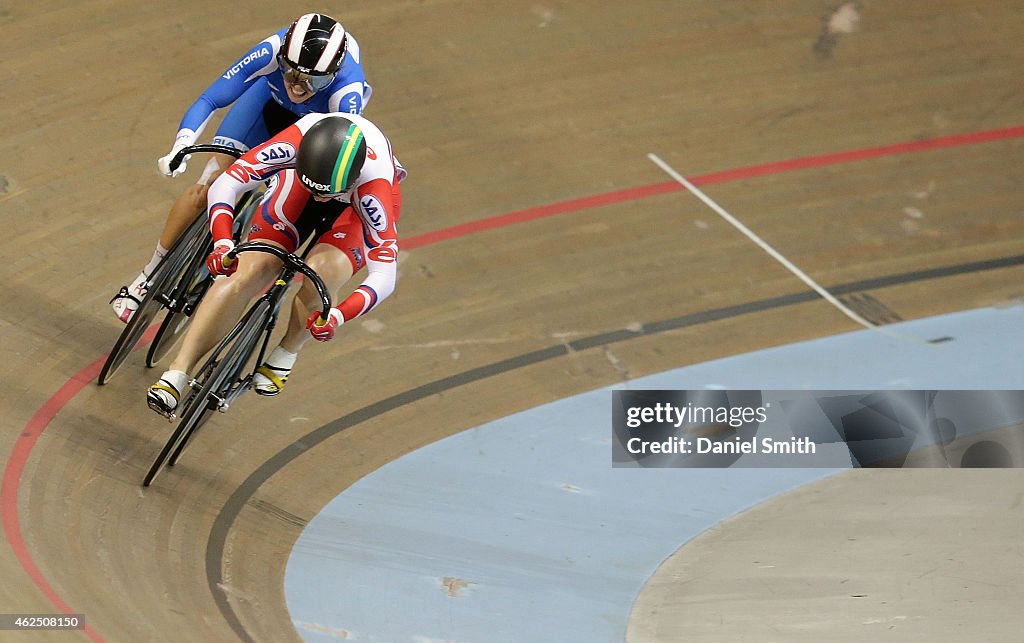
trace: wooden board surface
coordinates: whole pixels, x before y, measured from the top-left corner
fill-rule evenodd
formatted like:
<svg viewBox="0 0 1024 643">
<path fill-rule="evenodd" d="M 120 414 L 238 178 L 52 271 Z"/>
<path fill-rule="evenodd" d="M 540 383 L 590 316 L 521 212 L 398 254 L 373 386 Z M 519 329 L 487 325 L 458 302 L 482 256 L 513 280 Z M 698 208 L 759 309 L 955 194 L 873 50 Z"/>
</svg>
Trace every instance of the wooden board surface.
<svg viewBox="0 0 1024 643">
<path fill-rule="evenodd" d="M 628 378 L 750 350 L 855 330 L 858 326 L 820 299 L 759 310 L 582 350 L 517 368 L 519 357 L 582 338 L 805 292 L 806 286 L 692 196 L 681 190 L 619 201 L 622 191 L 671 182 L 646 156 L 652 152 L 689 177 L 841 152 L 884 149 L 790 171 L 740 172 L 738 179 L 705 185 L 708 195 L 825 287 L 1023 255 L 1021 205 L 1024 151 L 1017 131 L 983 143 L 971 134 L 1024 126 L 1022 8 L 1011 0 L 972 6 L 950 0 L 849 4 L 862 17 L 852 33 L 829 33 L 849 23 L 849 9 L 817 0 L 708 2 L 485 2 L 413 0 L 328 6 L 359 39 L 375 94 L 365 114 L 385 129 L 407 169 L 401 233 L 407 239 L 496 216 L 594 196 L 593 206 L 403 251 L 399 291 L 363 323 L 351 324 L 330 345 L 310 347 L 280 399 L 245 399 L 204 433 L 177 469 L 146 491 L 138 484 L 170 428 L 144 406 L 144 389 L 157 375 L 134 359 L 111 385 L 96 388 L 87 369 L 108 350 L 120 328 L 105 302 L 147 259 L 168 207 L 200 169 L 174 181 L 156 175 L 155 160 L 166 153 L 184 109 L 244 49 L 294 19 L 291 8 L 259 0 L 238 7 L 187 0 L 169 5 L 108 0 L 84 3 L 44 0 L 0 9 L 6 92 L 0 106 L 0 252 L 6 277 L 0 283 L 0 427 L 0 450 L 7 463 L 5 524 L 17 526 L 25 545 L 0 548 L 0 612 L 54 612 L 53 596 L 87 616 L 94 635 L 109 640 L 296 640 L 283 600 L 283 570 L 290 546 L 317 509 L 364 474 L 422 445 L 503 415 Z M 1020 261 L 997 270 L 968 270 L 866 290 L 889 311 L 905 320 L 1022 299 Z M 293 452 L 310 433 L 356 411 L 404 393 L 410 400 L 334 433 L 303 453 Z M 913 153 L 886 146 L 942 139 L 950 145 Z"/>
</svg>

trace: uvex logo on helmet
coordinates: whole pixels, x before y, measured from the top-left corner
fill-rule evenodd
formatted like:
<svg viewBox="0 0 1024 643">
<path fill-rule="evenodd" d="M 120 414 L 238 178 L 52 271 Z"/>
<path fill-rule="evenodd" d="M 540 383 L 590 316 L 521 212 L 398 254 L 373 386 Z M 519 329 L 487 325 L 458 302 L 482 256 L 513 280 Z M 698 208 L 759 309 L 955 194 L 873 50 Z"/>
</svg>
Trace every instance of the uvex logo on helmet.
<svg viewBox="0 0 1024 643">
<path fill-rule="evenodd" d="M 301 182 L 314 190 L 321 192 L 328 192 L 331 190 L 331 186 L 317 182 L 304 175 L 300 175 Z"/>
<path fill-rule="evenodd" d="M 358 181 L 366 156 L 366 142 L 363 132 L 354 120 L 339 114 L 324 115 L 309 127 L 299 144 L 296 159 L 296 171 L 303 185 L 322 194 L 341 194 L 349 191 Z"/>
</svg>

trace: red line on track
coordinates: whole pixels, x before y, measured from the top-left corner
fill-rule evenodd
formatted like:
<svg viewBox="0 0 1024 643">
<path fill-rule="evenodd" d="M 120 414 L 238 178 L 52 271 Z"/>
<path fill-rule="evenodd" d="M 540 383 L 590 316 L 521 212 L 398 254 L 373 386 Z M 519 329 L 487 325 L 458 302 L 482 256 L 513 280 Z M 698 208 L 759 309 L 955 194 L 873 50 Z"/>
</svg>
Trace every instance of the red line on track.
<svg viewBox="0 0 1024 643">
<path fill-rule="evenodd" d="M 8 543 L 27 574 L 60 613 L 69 615 L 75 613 L 49 584 L 34 562 L 20 532 L 17 504 L 19 482 L 29 456 L 39 437 L 59 410 L 93 380 L 98 376 L 106 356 L 98 359 L 74 375 L 38 410 L 25 426 L 15 443 L 5 469 L 0 490 L 0 511 L 3 515 L 3 527 Z M 104 641 L 87 623 L 83 631 L 95 642 Z"/>
<path fill-rule="evenodd" d="M 848 163 L 882 157 L 1024 137 L 1024 126 L 1011 128 L 982 131 L 871 148 L 798 158 L 687 177 L 695 185 L 709 185 L 832 165 Z M 481 219 L 404 239 L 400 244 L 402 248 L 411 249 L 484 231 L 557 215 L 684 190 L 683 186 L 673 180 L 659 183 L 570 200 Z"/>
<path fill-rule="evenodd" d="M 5 537 L 16 557 L 29 577 L 60 613 L 68 615 L 75 613 L 47 581 L 35 563 L 23 538 L 20 529 L 17 501 L 21 477 L 30 454 L 38 439 L 59 411 L 84 388 L 97 378 L 106 359 L 104 355 L 79 371 L 60 387 L 37 411 L 24 427 L 16 441 L 7 462 L 0 487 L 0 509 Z M 86 619 L 84 633 L 96 643 L 103 643 L 104 639 L 88 624 L 88 616 L 84 615 Z M 140 342 L 138 349 L 152 341 L 158 327 L 154 326 L 147 330 Z"/>
<path fill-rule="evenodd" d="M 59 411 L 98 375 L 106 356 L 103 356 L 76 373 L 48 399 L 24 427 L 8 458 L 0 487 L 0 511 L 3 515 L 3 528 L 6 538 L 19 562 L 28 576 L 58 610 L 66 615 L 74 613 L 47 581 L 35 563 L 21 534 L 17 503 L 20 481 L 29 456 L 39 437 Z M 1024 137 L 1024 126 L 941 137 L 871 148 L 797 158 L 688 177 L 696 185 L 709 185 L 877 158 Z M 674 180 L 575 199 L 490 217 L 411 237 L 401 242 L 401 247 L 411 249 L 524 222 L 627 201 L 631 201 L 685 189 Z M 84 634 L 97 643 L 105 640 L 94 630 L 86 625 Z M 140 343 L 140 347 L 151 341 L 155 326 Z"/>
</svg>

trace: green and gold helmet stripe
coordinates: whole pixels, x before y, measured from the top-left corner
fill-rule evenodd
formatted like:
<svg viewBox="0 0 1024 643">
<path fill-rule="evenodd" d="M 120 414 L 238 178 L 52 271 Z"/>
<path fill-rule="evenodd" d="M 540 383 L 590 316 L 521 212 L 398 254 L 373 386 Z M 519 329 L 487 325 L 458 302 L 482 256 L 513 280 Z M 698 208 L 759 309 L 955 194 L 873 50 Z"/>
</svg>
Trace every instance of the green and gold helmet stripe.
<svg viewBox="0 0 1024 643">
<path fill-rule="evenodd" d="M 344 191 L 349 182 L 349 174 L 361 143 L 364 137 L 362 131 L 356 124 L 352 123 L 347 131 L 344 143 L 337 159 L 332 176 L 332 191 L 338 193 Z"/>
</svg>

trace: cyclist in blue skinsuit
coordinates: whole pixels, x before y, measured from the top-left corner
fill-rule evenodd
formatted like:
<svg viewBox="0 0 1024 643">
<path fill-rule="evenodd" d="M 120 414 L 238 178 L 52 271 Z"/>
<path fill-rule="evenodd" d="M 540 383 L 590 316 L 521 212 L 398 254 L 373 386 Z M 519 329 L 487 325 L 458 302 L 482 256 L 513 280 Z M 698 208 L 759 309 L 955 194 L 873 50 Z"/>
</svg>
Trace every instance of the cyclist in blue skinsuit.
<svg viewBox="0 0 1024 643">
<path fill-rule="evenodd" d="M 177 176 L 185 171 L 185 163 L 172 173 L 168 164 L 179 150 L 196 142 L 216 110 L 232 105 L 213 138 L 214 143 L 226 145 L 245 151 L 265 141 L 306 114 L 339 112 L 361 114 L 373 91 L 365 79 L 358 42 L 337 21 L 323 14 L 305 14 L 290 25 L 257 44 L 224 72 L 191 106 L 182 119 L 170 153 L 158 160 L 158 169 L 167 176 Z M 208 187 L 234 159 L 228 155 L 216 154 L 211 157 L 199 181 L 184 192 L 172 207 L 152 258 L 130 285 L 123 287 L 111 301 L 115 313 L 123 323 L 129 320 L 148 290 L 148 277 L 169 249 L 205 206 Z"/>
</svg>

